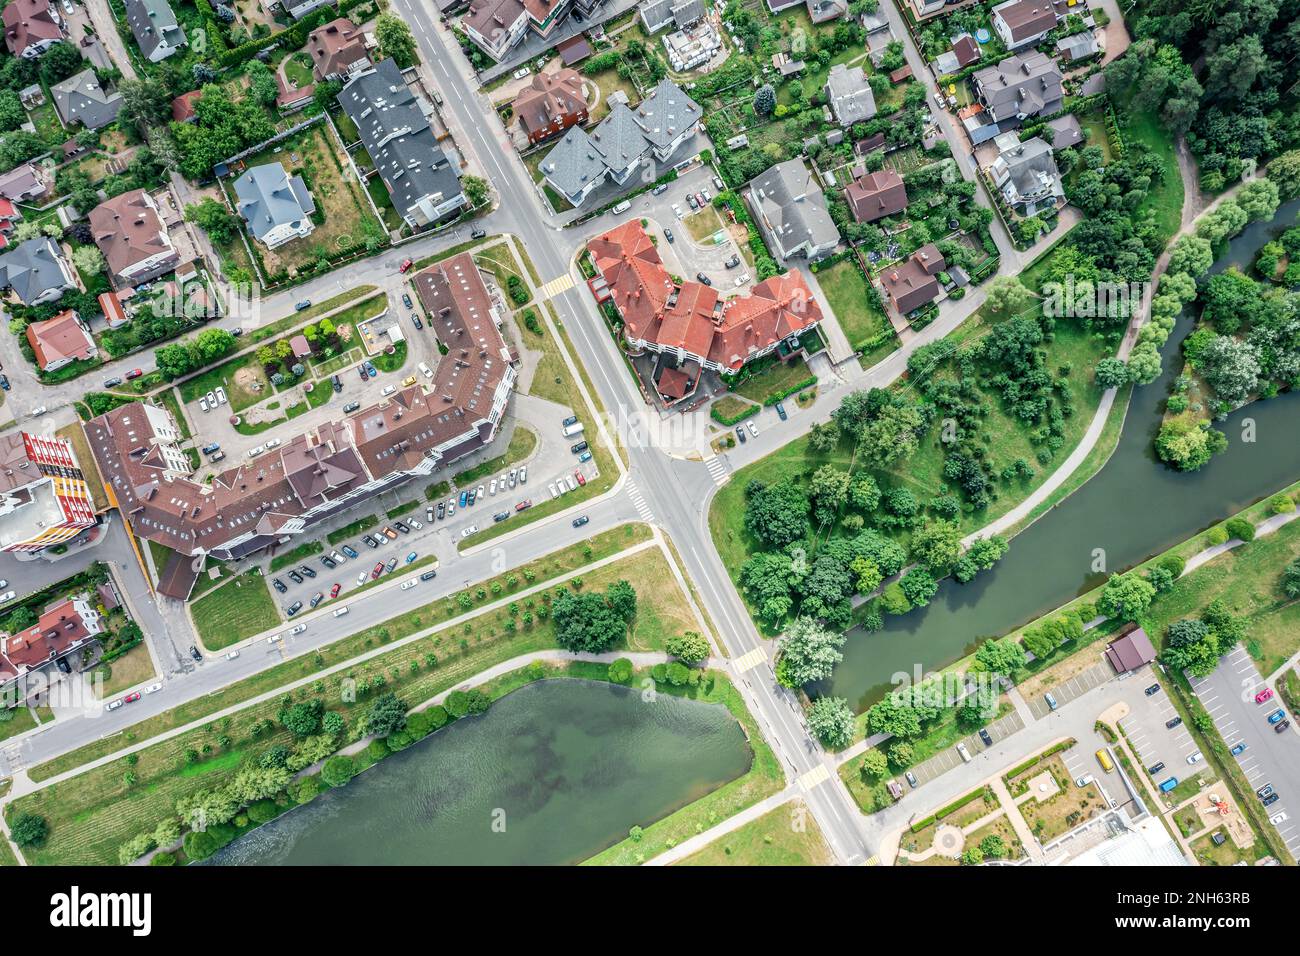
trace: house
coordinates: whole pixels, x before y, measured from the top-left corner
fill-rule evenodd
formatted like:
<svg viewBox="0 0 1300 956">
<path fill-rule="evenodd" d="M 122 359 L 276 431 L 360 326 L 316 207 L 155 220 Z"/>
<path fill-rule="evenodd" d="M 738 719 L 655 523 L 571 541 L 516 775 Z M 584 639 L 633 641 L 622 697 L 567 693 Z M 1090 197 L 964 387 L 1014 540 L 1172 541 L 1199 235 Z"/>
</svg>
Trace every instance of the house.
<svg viewBox="0 0 1300 956">
<path fill-rule="evenodd" d="M 703 0 L 644 0 L 637 11 L 647 34 L 653 34 L 669 26 L 676 30 L 683 30 L 704 18 L 706 11 Z"/>
<path fill-rule="evenodd" d="M 1006 48 L 1013 51 L 1040 41 L 1064 19 L 1068 0 L 1007 0 L 992 8 L 990 15 L 992 26 Z"/>
<path fill-rule="evenodd" d="M 703 20 L 693 25 L 671 33 L 662 39 L 663 44 L 668 57 L 670 67 L 677 72 L 683 72 L 699 68 L 706 64 L 723 49 L 722 39 L 710 21 Z"/>
<path fill-rule="evenodd" d="M 828 103 L 837 123 L 846 129 L 857 123 L 869 120 L 875 116 L 877 111 L 873 93 L 864 70 L 859 66 L 849 67 L 841 63 L 833 66 L 830 70 L 825 88 Z"/>
<path fill-rule="evenodd" d="M 180 123 L 191 123 L 197 121 L 196 105 L 202 96 L 201 90 L 194 90 L 176 97 L 172 101 L 171 108 L 173 121 Z"/>
<path fill-rule="evenodd" d="M 58 113 L 66 127 L 78 123 L 91 130 L 97 130 L 114 122 L 122 105 L 122 95 L 116 92 L 109 94 L 103 88 L 93 70 L 87 69 L 51 87 Z"/>
<path fill-rule="evenodd" d="M 460 184 L 459 170 L 448 160 L 428 122 L 432 106 L 412 93 L 393 60 L 386 59 L 350 79 L 338 95 L 338 101 L 356 126 L 367 153 L 375 164 L 396 210 L 412 228 L 418 229 L 452 216 L 468 203 Z"/>
<path fill-rule="evenodd" d="M 52 664 L 70 672 L 72 666 L 68 659 L 81 654 L 98 641 L 102 629 L 99 612 L 90 605 L 88 594 L 81 593 L 50 605 L 40 614 L 35 625 L 12 634 L 0 634 L 0 693 L 9 707 L 14 707 L 27 701 L 29 697 L 50 689 L 50 679 L 46 676 L 32 682 L 32 675 L 41 674 Z"/>
<path fill-rule="evenodd" d="M 1005 201 L 1018 214 L 1028 217 L 1045 210 L 1053 209 L 1064 203 L 1064 191 L 1059 172 L 1054 160 L 1052 146 L 1040 138 L 1034 137 L 1021 142 L 1013 132 L 998 137 L 995 142 L 1000 148 L 999 154 L 989 167 L 989 175 Z"/>
<path fill-rule="evenodd" d="M 96 523 L 93 500 L 72 445 L 66 439 L 14 430 L 0 436 L 0 543 L 0 552 L 35 552 L 67 541 Z"/>
<path fill-rule="evenodd" d="M 576 70 L 566 68 L 552 73 L 535 73 L 530 82 L 516 97 L 512 109 L 531 146 L 563 132 L 572 126 L 585 123 L 589 116 L 584 81 Z"/>
<path fill-rule="evenodd" d="M 24 305 L 33 306 L 57 300 L 66 291 L 77 287 L 71 264 L 64 258 L 58 245 L 49 237 L 43 236 L 27 240 L 0 255 L 0 288 L 9 289 Z"/>
<path fill-rule="evenodd" d="M 578 33 L 568 39 L 556 44 L 555 51 L 560 55 L 562 64 L 567 67 L 571 67 L 588 58 L 594 53 L 584 33 Z M 598 4 L 603 0 L 597 0 Z"/>
<path fill-rule="evenodd" d="M 500 61 L 520 42 L 529 30 L 543 38 L 549 37 L 560 22 L 564 20 L 575 4 L 589 17 L 601 0 L 471 0 L 468 10 L 461 23 L 468 38 L 495 60 Z"/>
<path fill-rule="evenodd" d="M 60 17 L 54 4 L 48 0 L 12 0 L 4 7 L 2 16 L 4 25 L 6 46 L 11 54 L 28 59 L 34 59 L 43 55 L 50 46 L 64 39 Z"/>
<path fill-rule="evenodd" d="M 180 259 L 170 239 L 156 202 L 146 191 L 137 188 L 103 202 L 89 213 L 89 220 L 94 240 L 104 256 L 110 274 L 119 284 L 134 286 L 174 270 Z"/>
<path fill-rule="evenodd" d="M 1151 641 L 1141 627 L 1134 627 L 1131 631 L 1109 644 L 1104 655 L 1118 675 L 1133 671 L 1155 660 L 1157 655 Z"/>
<path fill-rule="evenodd" d="M 768 7 L 774 13 L 778 13 L 803 3 L 806 8 L 813 23 L 820 24 L 845 15 L 848 9 L 848 0 L 767 0 Z"/>
<path fill-rule="evenodd" d="M 414 479 L 424 479 L 490 444 L 497 434 L 518 373 L 499 325 L 507 316 L 494 301 L 470 253 L 461 253 L 417 273 L 411 281 L 434 333 L 449 351 L 439 358 L 431 381 L 411 385 L 352 414 L 325 421 L 251 460 L 242 458 L 206 482 L 195 481 L 179 427 L 166 408 L 132 401 L 85 424 L 87 442 L 125 520 L 136 535 L 188 556 L 208 553 L 221 561 L 242 558 L 287 537 L 310 532 L 324 521 Z"/>
<path fill-rule="evenodd" d="M 1063 103 L 1062 75 L 1055 61 L 1039 51 L 1031 51 L 1023 55 L 1013 55 L 992 66 L 976 71 L 972 76 L 972 86 L 984 114 L 986 126 L 997 126 L 993 131 L 981 131 L 980 142 L 1020 125 L 1027 118 L 1059 112 Z"/>
<path fill-rule="evenodd" d="M 908 202 L 907 192 L 902 177 L 892 169 L 883 169 L 857 177 L 846 189 L 845 197 L 856 222 L 870 223 L 886 217 L 897 215 L 905 210 Z"/>
<path fill-rule="evenodd" d="M 696 133 L 702 116 L 702 109 L 672 81 L 665 77 L 634 110 L 621 103 L 616 103 L 605 119 L 589 132 L 573 126 L 542 161 L 539 167 L 545 181 L 577 207 L 603 182 L 610 181 L 620 185 L 628 182 L 634 172 L 652 157 L 664 163 Z"/>
<path fill-rule="evenodd" d="M 1058 152 L 1063 149 L 1079 146 L 1084 142 L 1085 137 L 1079 121 L 1073 114 L 1066 114 L 1048 122 L 1045 136 L 1050 141 L 1054 152 Z"/>
<path fill-rule="evenodd" d="M 1089 58 L 1101 52 L 1097 38 L 1091 30 L 1085 30 L 1063 38 L 1057 41 L 1055 48 L 1058 55 L 1066 64 L 1072 64 Z"/>
<path fill-rule="evenodd" d="M 66 310 L 46 321 L 31 322 L 26 328 L 26 337 L 33 350 L 38 367 L 45 372 L 53 371 L 78 360 L 90 360 L 98 357 L 98 349 L 85 324 L 75 310 Z"/>
<path fill-rule="evenodd" d="M 187 39 L 177 20 L 168 0 L 125 0 L 125 7 L 128 24 L 145 58 L 151 62 L 156 63 L 174 54 L 187 44 Z"/>
<path fill-rule="evenodd" d="M 278 0 L 278 4 L 295 20 L 300 20 L 322 7 L 336 4 L 334 0 Z"/>
<path fill-rule="evenodd" d="M 31 163 L 23 163 L 0 176 L 0 196 L 14 202 L 26 202 L 43 197 L 51 191 L 52 181 L 41 168 Z"/>
<path fill-rule="evenodd" d="M 116 292 L 111 291 L 98 295 L 98 302 L 100 309 L 103 314 L 110 329 L 119 328 L 126 324 L 129 320 L 120 298 Z"/>
<path fill-rule="evenodd" d="M 927 244 L 916 251 L 904 262 L 892 267 L 882 275 L 881 280 L 885 291 L 897 311 L 906 316 L 927 305 L 939 296 L 940 288 L 936 275 L 945 268 L 945 259 L 934 244 Z"/>
<path fill-rule="evenodd" d="M 748 294 L 723 300 L 716 289 L 695 281 L 676 282 L 659 256 L 657 248 L 638 220 L 632 218 L 590 241 L 587 246 L 599 274 L 598 299 L 611 302 L 623 320 L 622 334 L 627 349 L 635 354 L 647 351 L 672 358 L 678 365 L 692 364 L 715 371 L 734 371 L 816 326 L 823 319 L 819 305 L 798 269 L 760 282 Z"/>
<path fill-rule="evenodd" d="M 254 239 L 273 249 L 293 239 L 309 236 L 315 227 L 311 217 L 315 210 L 315 205 L 305 183 L 300 175 L 289 176 L 281 163 L 273 162 L 248 168 L 234 183 L 237 213 L 245 220 Z"/>
<path fill-rule="evenodd" d="M 829 254 L 839 245 L 840 237 L 827 209 L 824 195 L 801 158 L 795 158 L 775 165 L 751 181 L 746 188 L 748 201 L 758 223 L 774 252 L 782 259 L 801 257 L 813 260 Z"/>
<path fill-rule="evenodd" d="M 277 109 L 282 113 L 293 113 L 301 110 L 314 101 L 315 84 L 309 84 L 305 86 L 290 88 L 287 84 L 283 75 L 277 72 L 276 77 L 278 92 L 276 100 Z"/>
<path fill-rule="evenodd" d="M 319 27 L 308 35 L 306 49 L 312 60 L 313 74 L 317 81 L 345 79 L 369 67 L 371 63 L 362 31 L 349 19 L 341 17 Z"/>
<path fill-rule="evenodd" d="M 949 4 L 957 4 L 961 0 L 905 0 L 914 16 L 918 21 L 924 20 L 944 13 Z"/>
<path fill-rule="evenodd" d="M 871 10 L 862 13 L 860 19 L 861 25 L 869 37 L 882 33 L 892 34 L 887 15 L 877 6 Z"/>
<path fill-rule="evenodd" d="M 21 90 L 19 94 L 20 100 L 24 107 L 30 110 L 36 109 L 45 104 L 46 98 L 43 87 L 38 83 L 34 83 Z"/>
<path fill-rule="evenodd" d="M 982 56 L 979 45 L 970 34 L 964 33 L 954 39 L 950 49 L 942 54 L 934 60 L 934 68 L 936 75 L 941 76 L 953 74 L 978 61 Z"/>
</svg>

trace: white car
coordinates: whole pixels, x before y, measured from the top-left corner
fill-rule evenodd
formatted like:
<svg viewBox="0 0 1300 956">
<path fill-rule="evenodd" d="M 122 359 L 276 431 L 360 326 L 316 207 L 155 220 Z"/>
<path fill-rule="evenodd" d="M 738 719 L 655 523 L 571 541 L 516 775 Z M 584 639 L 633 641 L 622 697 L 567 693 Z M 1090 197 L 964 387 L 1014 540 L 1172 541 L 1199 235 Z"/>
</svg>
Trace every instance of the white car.
<svg viewBox="0 0 1300 956">
<path fill-rule="evenodd" d="M 231 660 L 236 659 L 240 656 L 240 652 L 237 650 L 233 650 L 226 655 L 227 659 Z"/>
<path fill-rule="evenodd" d="M 416 519 L 408 519 L 407 524 L 412 528 L 416 530 L 420 530 L 423 528 L 423 524 Z"/>
<path fill-rule="evenodd" d="M 112 701 L 105 705 L 105 711 L 111 711 L 116 710 L 124 705 L 124 702 L 121 698 L 116 700 Z"/>
<path fill-rule="evenodd" d="M 493 478 L 490 483 L 489 488 L 489 494 L 493 496 L 496 494 L 497 486 L 497 479 Z"/>
<path fill-rule="evenodd" d="M 751 277 L 746 273 L 737 277 L 735 281 L 735 286 L 740 287 L 749 282 Z"/>
<path fill-rule="evenodd" d="M 266 450 L 266 445 L 258 445 L 248 451 L 247 455 L 250 459 L 258 456 Z"/>
<path fill-rule="evenodd" d="M 14 599 L 16 595 L 16 591 L 10 590 L 0 595 L 0 603 L 6 603 Z"/>
<path fill-rule="evenodd" d="M 30 413 L 30 417 L 38 417 L 46 413 L 49 409 L 44 404 L 32 409 Z"/>
<path fill-rule="evenodd" d="M 65 13 L 70 16 L 74 14 L 75 10 L 71 0 L 62 0 L 62 6 Z"/>
<path fill-rule="evenodd" d="M 671 208 L 677 219 L 681 220 L 682 216 L 682 210 L 679 204 L 673 203 Z"/>
<path fill-rule="evenodd" d="M 199 402 L 200 407 L 201 411 L 206 412 L 209 410 L 209 406 L 208 401 L 206 397 L 200 397 Z"/>
<path fill-rule="evenodd" d="M 281 444 L 281 440 L 277 438 L 273 438 L 265 442 L 265 448 L 269 450 L 279 446 Z"/>
<path fill-rule="evenodd" d="M 548 485 L 548 489 L 552 499 L 558 498 L 559 495 L 557 491 L 556 486 L 552 481 Z"/>
<path fill-rule="evenodd" d="M 363 571 L 358 575 L 357 583 L 359 586 L 365 584 L 369 578 L 369 574 Z"/>
<path fill-rule="evenodd" d="M 1287 812 L 1280 812 L 1270 818 L 1270 822 L 1275 825 L 1277 825 L 1289 819 Z"/>
<path fill-rule="evenodd" d="M 1203 754 L 1198 750 L 1187 757 L 1187 764 L 1195 764 L 1199 762 L 1203 759 Z"/>
<path fill-rule="evenodd" d="M 268 636 L 267 643 L 272 645 L 280 643 L 282 640 L 282 636 L 278 634 Z"/>
<path fill-rule="evenodd" d="M 294 635 L 302 633 L 307 629 L 306 623 L 299 623 L 292 628 L 289 633 L 290 635 Z"/>
<path fill-rule="evenodd" d="M 476 490 L 476 499 L 482 499 L 485 495 L 485 490 L 484 485 L 480 484 Z"/>
<path fill-rule="evenodd" d="M 759 435 L 759 430 L 754 422 L 750 421 L 747 425 L 751 436 L 756 437 Z"/>
<path fill-rule="evenodd" d="M 0 589 L 7 588 L 9 582 L 5 579 L 0 579 Z"/>
<path fill-rule="evenodd" d="M 342 564 L 347 560 L 346 557 L 336 550 L 330 553 L 329 557 L 337 563 Z"/>
<path fill-rule="evenodd" d="M 209 406 L 215 408 L 218 404 L 215 392 L 210 390 L 205 396 Z"/>
<path fill-rule="evenodd" d="M 343 606 L 338 608 L 333 611 L 333 616 L 338 617 L 348 614 L 348 606 Z"/>
<path fill-rule="evenodd" d="M 462 530 L 461 535 L 462 538 L 466 538 L 479 531 L 477 524 L 473 524 Z"/>
<path fill-rule="evenodd" d="M 428 378 L 432 379 L 434 376 L 432 369 L 424 362 L 420 362 L 418 366 L 419 371 Z"/>
<path fill-rule="evenodd" d="M 456 507 L 455 502 L 449 502 L 447 506 L 446 517 L 449 518 L 455 513 Z"/>
<path fill-rule="evenodd" d="M 519 481 L 522 485 L 522 483 L 526 483 L 527 477 L 527 466 L 520 466 L 519 477 Z"/>
<path fill-rule="evenodd" d="M 216 399 L 219 404 L 227 404 L 227 399 L 226 392 L 222 386 L 218 386 L 215 390 Z"/>
<path fill-rule="evenodd" d="M 513 72 L 512 77 L 517 80 L 523 79 L 531 74 L 531 70 L 529 67 L 525 66 Z"/>
<path fill-rule="evenodd" d="M 152 694 L 163 689 L 163 682 L 157 682 L 144 688 L 143 694 Z"/>
<path fill-rule="evenodd" d="M 394 394 L 397 388 L 396 386 L 391 384 L 384 387 L 381 391 L 381 396 L 386 397 Z"/>
<path fill-rule="evenodd" d="M 403 583 L 400 587 L 400 590 L 406 590 L 415 587 L 418 583 L 418 579 L 413 579 Z"/>
</svg>

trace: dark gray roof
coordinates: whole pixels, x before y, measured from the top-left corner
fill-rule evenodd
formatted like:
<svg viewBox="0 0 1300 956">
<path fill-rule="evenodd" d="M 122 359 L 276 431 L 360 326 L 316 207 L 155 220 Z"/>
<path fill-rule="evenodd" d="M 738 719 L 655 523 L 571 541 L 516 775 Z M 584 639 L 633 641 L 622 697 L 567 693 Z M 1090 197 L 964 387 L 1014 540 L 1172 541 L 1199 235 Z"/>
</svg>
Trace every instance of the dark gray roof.
<svg viewBox="0 0 1300 956">
<path fill-rule="evenodd" d="M 68 288 L 68 280 L 59 262 L 59 249 L 50 237 L 40 237 L 28 240 L 0 255 L 0 288 L 11 288 L 22 301 L 29 304 L 51 289 Z"/>
<path fill-rule="evenodd" d="M 616 104 L 609 114 L 590 134 L 592 141 L 604 160 L 607 167 L 615 171 L 622 171 L 647 151 L 647 139 L 632 112 L 626 105 Z"/>
<path fill-rule="evenodd" d="M 1003 165 L 1019 196 L 1030 197 L 1043 194 L 1054 185 L 1059 185 L 1060 176 L 1053 157 L 1052 147 L 1041 138 L 1032 137 L 1000 153 L 997 162 Z"/>
<path fill-rule="evenodd" d="M 599 181 L 605 176 L 607 169 L 603 155 L 587 133 L 578 126 L 573 126 L 545 157 L 540 168 L 547 180 L 567 196 L 573 196 L 579 193 L 592 181 Z"/>
<path fill-rule="evenodd" d="M 186 40 L 168 0 L 124 0 L 128 23 L 137 42 L 146 57 L 151 59 L 155 50 L 160 46 L 178 47 L 185 44 Z"/>
<path fill-rule="evenodd" d="M 70 125 L 78 120 L 88 129 L 99 129 L 114 122 L 122 105 L 121 93 L 106 94 L 92 69 L 87 69 L 51 87 L 57 109 L 65 124 Z"/>
<path fill-rule="evenodd" d="M 297 175 L 289 177 L 282 164 L 275 162 L 249 168 L 234 184 L 240 215 L 245 219 L 254 238 L 261 240 L 268 232 L 286 224 L 297 226 L 315 210 L 314 203 L 302 178 Z"/>
<path fill-rule="evenodd" d="M 749 183 L 753 201 L 778 237 L 783 248 L 793 249 L 808 241 L 817 248 L 838 242 L 839 235 L 827 209 L 824 195 L 801 158 L 797 158 L 774 165 Z"/>
<path fill-rule="evenodd" d="M 652 145 L 658 147 L 665 146 L 680 135 L 682 131 L 698 123 L 702 116 L 702 108 L 671 80 L 665 77 L 636 108 L 635 119 Z"/>
<path fill-rule="evenodd" d="M 1013 55 L 994 65 L 976 72 L 973 77 L 983 99 L 995 122 L 1001 122 L 1019 115 L 1030 116 L 1043 112 L 1045 107 L 1057 107 L 1063 98 L 1061 73 L 1055 61 L 1046 55 L 1035 50 L 1022 55 Z"/>
<path fill-rule="evenodd" d="M 1046 124 L 1049 131 L 1045 138 L 1051 143 L 1054 151 L 1078 145 L 1084 141 L 1084 135 L 1078 119 L 1072 114 L 1067 114 L 1050 121 Z"/>
<path fill-rule="evenodd" d="M 357 127 L 364 147 L 379 171 L 396 209 L 405 216 L 418 209 L 425 198 L 438 196 L 444 200 L 461 194 L 459 175 L 449 162 L 428 123 L 425 110 L 431 109 L 411 92 L 395 63 L 389 58 L 350 80 L 338 96 L 338 100 Z"/>
</svg>

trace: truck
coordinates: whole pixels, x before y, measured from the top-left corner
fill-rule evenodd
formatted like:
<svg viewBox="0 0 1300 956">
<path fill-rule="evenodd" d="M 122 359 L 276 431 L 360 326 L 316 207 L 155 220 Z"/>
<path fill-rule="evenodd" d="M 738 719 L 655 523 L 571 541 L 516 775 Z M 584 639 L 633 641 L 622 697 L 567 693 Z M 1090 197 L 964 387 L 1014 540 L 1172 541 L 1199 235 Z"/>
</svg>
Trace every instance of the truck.
<svg viewBox="0 0 1300 956">
<path fill-rule="evenodd" d="M 584 430 L 584 425 L 580 422 L 575 422 L 564 427 L 562 433 L 566 438 L 581 434 Z"/>
<path fill-rule="evenodd" d="M 1095 755 L 1098 762 L 1106 773 L 1112 773 L 1114 766 L 1107 751 L 1103 748 L 1098 750 Z"/>
</svg>

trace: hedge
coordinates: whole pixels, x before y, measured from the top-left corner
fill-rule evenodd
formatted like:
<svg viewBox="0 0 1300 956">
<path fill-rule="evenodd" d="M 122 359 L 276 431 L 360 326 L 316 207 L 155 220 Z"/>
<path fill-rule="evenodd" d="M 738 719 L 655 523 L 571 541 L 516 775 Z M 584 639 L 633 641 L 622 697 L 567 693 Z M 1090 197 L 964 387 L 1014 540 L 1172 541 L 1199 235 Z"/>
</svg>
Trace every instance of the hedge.
<svg viewBox="0 0 1300 956">
<path fill-rule="evenodd" d="M 788 396 L 809 387 L 815 386 L 818 382 L 817 376 L 813 375 L 801 381 L 771 394 L 763 400 L 763 406 L 771 406 Z"/>
<path fill-rule="evenodd" d="M 719 413 L 716 405 L 710 409 L 711 417 L 716 421 L 725 426 L 733 426 L 746 419 L 755 415 L 760 411 L 762 406 L 755 404 L 748 406 L 741 412 L 733 416 L 727 416 Z"/>
<path fill-rule="evenodd" d="M 1017 776 L 1041 761 L 1057 753 L 1070 748 L 1078 742 L 1072 738 L 1055 745 L 1007 771 L 1003 776 L 1003 780 L 1007 781 Z"/>
<path fill-rule="evenodd" d="M 946 806 L 941 808 L 929 816 L 912 824 L 911 829 L 913 833 L 918 832 L 938 820 L 960 809 L 978 798 L 983 798 L 989 789 L 985 786 L 976 789 Z"/>
</svg>

